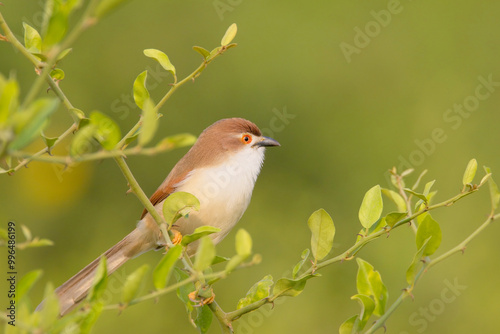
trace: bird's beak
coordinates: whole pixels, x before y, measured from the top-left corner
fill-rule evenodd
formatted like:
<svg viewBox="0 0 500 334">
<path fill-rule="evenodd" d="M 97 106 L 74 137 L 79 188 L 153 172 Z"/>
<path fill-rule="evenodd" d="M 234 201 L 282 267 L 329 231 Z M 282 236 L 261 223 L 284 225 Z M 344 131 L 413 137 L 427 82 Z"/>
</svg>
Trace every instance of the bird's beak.
<svg viewBox="0 0 500 334">
<path fill-rule="evenodd" d="M 274 139 L 269 137 L 264 137 L 263 135 L 260 140 L 256 142 L 253 146 L 263 147 L 280 146 L 280 143 Z"/>
</svg>

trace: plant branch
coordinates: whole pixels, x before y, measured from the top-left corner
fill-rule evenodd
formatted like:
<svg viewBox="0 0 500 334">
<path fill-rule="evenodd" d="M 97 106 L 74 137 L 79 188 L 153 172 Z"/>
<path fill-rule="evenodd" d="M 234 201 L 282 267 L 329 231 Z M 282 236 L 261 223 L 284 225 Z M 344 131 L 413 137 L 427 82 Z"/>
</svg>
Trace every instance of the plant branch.
<svg viewBox="0 0 500 334">
<path fill-rule="evenodd" d="M 230 318 L 228 318 L 228 314 L 224 312 L 220 306 L 219 306 L 215 300 L 212 303 L 208 304 L 208 305 L 210 309 L 217 319 L 221 327 L 222 332 L 231 334 L 234 333 L 232 327 Z"/>
</svg>

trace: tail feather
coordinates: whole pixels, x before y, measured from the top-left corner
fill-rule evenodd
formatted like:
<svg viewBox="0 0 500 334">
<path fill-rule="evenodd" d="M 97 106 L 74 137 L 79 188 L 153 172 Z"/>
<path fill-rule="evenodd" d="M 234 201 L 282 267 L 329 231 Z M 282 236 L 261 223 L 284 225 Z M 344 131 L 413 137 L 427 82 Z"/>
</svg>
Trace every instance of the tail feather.
<svg viewBox="0 0 500 334">
<path fill-rule="evenodd" d="M 107 267 L 108 275 L 112 273 L 120 267 L 130 259 L 152 249 L 157 247 L 156 241 L 151 239 L 151 233 L 145 233 L 144 229 L 138 227 L 119 242 L 105 252 L 102 256 L 105 256 L 107 260 Z M 60 302 L 60 315 L 63 316 L 69 312 L 83 300 L 87 295 L 89 290 L 92 285 L 96 271 L 98 265 L 101 257 L 100 256 L 55 290 Z M 43 302 L 37 308 L 39 311 L 43 306 Z"/>
</svg>

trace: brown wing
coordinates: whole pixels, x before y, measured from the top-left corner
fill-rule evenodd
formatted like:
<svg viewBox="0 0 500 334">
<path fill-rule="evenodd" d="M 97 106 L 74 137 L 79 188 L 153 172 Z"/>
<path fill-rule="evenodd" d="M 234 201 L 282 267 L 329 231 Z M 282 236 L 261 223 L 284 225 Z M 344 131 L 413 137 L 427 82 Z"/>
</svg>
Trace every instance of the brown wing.
<svg viewBox="0 0 500 334">
<path fill-rule="evenodd" d="M 189 174 L 190 170 L 188 170 L 184 173 L 171 178 L 170 174 L 166 179 L 155 192 L 150 198 L 150 201 L 154 206 L 162 201 L 175 191 L 177 185 Z M 147 214 L 147 210 L 144 209 L 141 216 L 141 220 Z"/>
</svg>

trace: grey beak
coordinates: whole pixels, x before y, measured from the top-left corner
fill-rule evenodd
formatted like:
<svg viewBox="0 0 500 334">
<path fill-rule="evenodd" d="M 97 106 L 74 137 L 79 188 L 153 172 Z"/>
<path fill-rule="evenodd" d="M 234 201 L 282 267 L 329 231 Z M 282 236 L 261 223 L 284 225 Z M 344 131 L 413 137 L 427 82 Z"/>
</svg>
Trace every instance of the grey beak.
<svg viewBox="0 0 500 334">
<path fill-rule="evenodd" d="M 262 139 L 254 144 L 253 146 L 264 147 L 281 146 L 279 142 L 272 138 L 268 137 L 262 137 Z"/>
</svg>

